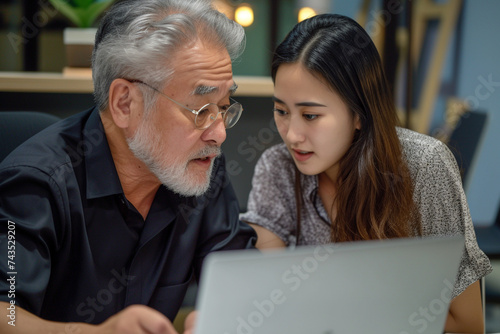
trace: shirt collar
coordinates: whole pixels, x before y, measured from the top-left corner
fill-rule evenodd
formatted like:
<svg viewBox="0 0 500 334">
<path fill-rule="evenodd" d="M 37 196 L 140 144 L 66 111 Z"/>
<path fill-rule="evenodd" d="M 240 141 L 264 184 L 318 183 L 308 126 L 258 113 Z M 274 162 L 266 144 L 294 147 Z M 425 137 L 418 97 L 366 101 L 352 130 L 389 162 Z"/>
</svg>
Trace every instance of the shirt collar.
<svg viewBox="0 0 500 334">
<path fill-rule="evenodd" d="M 316 212 L 325 223 L 331 224 L 330 219 L 326 210 L 324 207 L 322 202 L 319 196 L 319 186 L 318 175 L 307 175 L 301 174 L 301 184 L 303 188 L 303 192 L 306 198 L 314 208 Z"/>
<path fill-rule="evenodd" d="M 108 196 L 118 194 L 122 194 L 123 192 L 116 169 L 109 147 L 98 109 L 94 108 L 84 127 L 82 136 L 83 144 L 83 148 L 86 153 L 85 156 L 86 181 L 87 185 L 87 198 L 90 199 Z"/>
<path fill-rule="evenodd" d="M 303 188 L 303 193 L 305 194 L 305 198 L 307 198 L 312 201 L 316 194 L 318 190 L 318 175 L 305 175 L 301 173 L 301 184 Z"/>
</svg>

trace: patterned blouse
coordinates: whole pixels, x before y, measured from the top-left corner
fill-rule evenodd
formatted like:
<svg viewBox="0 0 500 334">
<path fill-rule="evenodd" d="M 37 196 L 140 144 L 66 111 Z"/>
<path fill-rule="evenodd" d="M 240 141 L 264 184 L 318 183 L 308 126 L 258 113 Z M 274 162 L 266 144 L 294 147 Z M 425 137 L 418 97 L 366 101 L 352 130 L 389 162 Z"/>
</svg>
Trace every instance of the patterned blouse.
<svg viewBox="0 0 500 334">
<path fill-rule="evenodd" d="M 465 236 L 465 246 L 455 287 L 453 297 L 464 291 L 468 286 L 492 271 L 489 259 L 478 247 L 456 160 L 446 145 L 434 138 L 402 128 L 397 129 L 404 156 L 415 184 L 414 199 L 420 210 L 423 236 L 439 236 L 460 234 Z M 240 216 L 241 220 L 260 225 L 272 231 L 284 241 L 287 246 L 295 245 L 296 215 L 296 204 L 294 188 L 295 176 L 293 159 L 284 144 L 278 144 L 265 151 L 256 165 L 248 202 L 248 211 Z M 301 219 L 300 245 L 326 244 L 330 242 L 330 228 L 331 222 L 318 193 L 318 177 L 301 174 L 301 184 L 303 192 Z"/>
</svg>

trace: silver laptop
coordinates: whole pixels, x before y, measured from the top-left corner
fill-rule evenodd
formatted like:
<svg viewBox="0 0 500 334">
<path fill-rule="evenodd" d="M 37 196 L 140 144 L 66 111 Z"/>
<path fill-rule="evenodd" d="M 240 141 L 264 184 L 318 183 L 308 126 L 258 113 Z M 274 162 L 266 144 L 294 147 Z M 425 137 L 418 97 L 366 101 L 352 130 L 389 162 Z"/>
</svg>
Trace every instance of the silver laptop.
<svg viewBox="0 0 500 334">
<path fill-rule="evenodd" d="M 196 307 L 199 311 L 195 334 L 333 334 L 356 333 L 385 334 L 442 333 L 457 272 L 464 245 L 463 236 L 452 237 L 396 239 L 381 241 L 366 241 L 297 248 L 292 250 L 261 253 L 255 250 L 216 252 L 207 257 L 201 279 Z"/>
</svg>

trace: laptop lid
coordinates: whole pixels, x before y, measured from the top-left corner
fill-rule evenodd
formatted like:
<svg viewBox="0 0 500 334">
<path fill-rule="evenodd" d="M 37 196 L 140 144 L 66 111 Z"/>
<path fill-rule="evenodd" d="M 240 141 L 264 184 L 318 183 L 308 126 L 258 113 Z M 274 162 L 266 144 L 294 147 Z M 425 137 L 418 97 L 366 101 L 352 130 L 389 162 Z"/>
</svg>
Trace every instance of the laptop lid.
<svg viewBox="0 0 500 334">
<path fill-rule="evenodd" d="M 274 334 L 278 333 L 297 334 L 325 334 L 364 333 L 379 334 L 442 333 L 454 284 L 463 250 L 464 240 L 462 236 L 455 237 L 394 239 L 381 241 L 366 241 L 302 247 L 291 250 L 262 253 L 256 250 L 216 252 L 207 257 L 201 279 L 196 308 L 199 312 L 195 334 Z"/>
</svg>

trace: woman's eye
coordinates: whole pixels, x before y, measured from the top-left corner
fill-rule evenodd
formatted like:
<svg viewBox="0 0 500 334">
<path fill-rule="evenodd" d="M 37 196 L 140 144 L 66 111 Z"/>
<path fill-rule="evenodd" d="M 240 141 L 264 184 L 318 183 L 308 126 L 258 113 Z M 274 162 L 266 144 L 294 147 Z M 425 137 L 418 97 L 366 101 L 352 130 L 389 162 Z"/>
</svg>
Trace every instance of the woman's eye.
<svg viewBox="0 0 500 334">
<path fill-rule="evenodd" d="M 283 110 L 277 108 L 273 108 L 273 112 L 278 113 L 276 114 L 281 115 L 283 116 L 287 114 L 287 112 Z"/>
<path fill-rule="evenodd" d="M 309 120 L 313 120 L 317 118 L 318 116 L 319 115 L 309 114 L 304 114 L 303 116 L 305 119 L 311 121 Z"/>
</svg>

